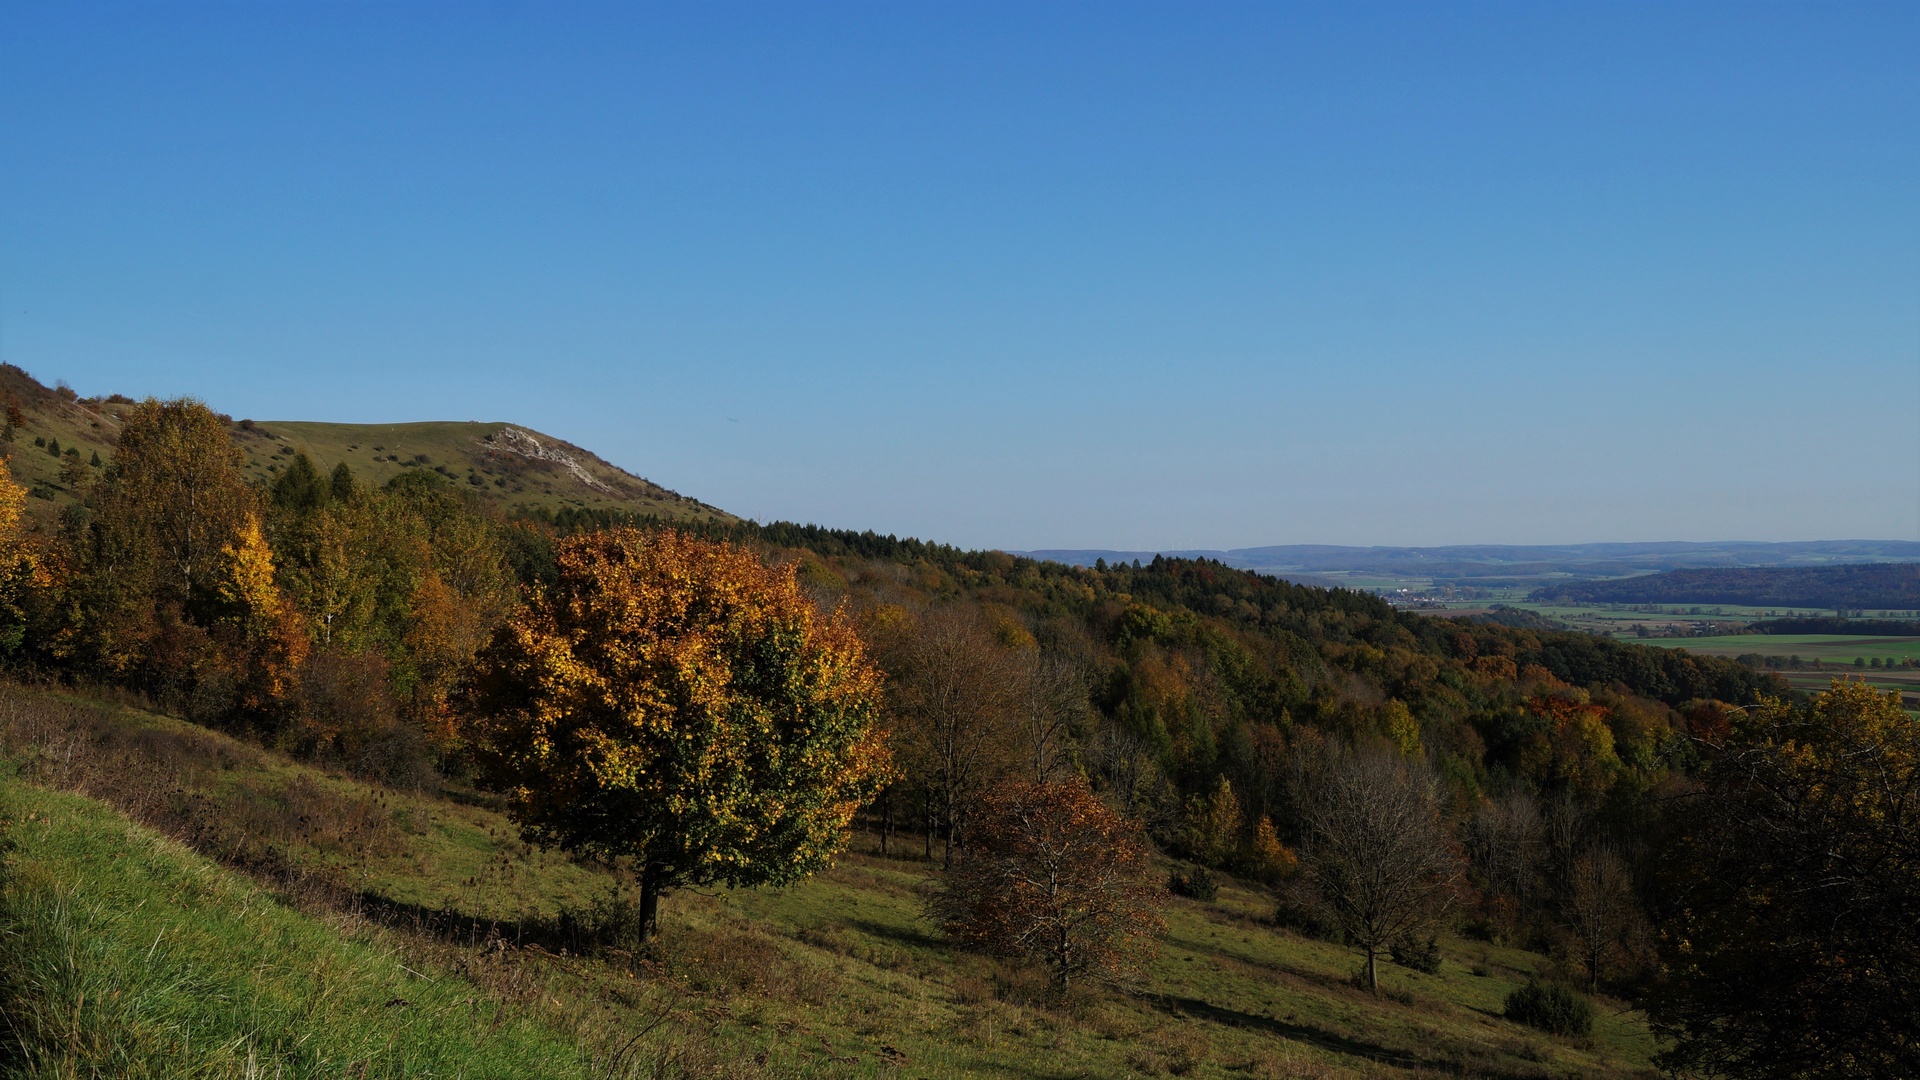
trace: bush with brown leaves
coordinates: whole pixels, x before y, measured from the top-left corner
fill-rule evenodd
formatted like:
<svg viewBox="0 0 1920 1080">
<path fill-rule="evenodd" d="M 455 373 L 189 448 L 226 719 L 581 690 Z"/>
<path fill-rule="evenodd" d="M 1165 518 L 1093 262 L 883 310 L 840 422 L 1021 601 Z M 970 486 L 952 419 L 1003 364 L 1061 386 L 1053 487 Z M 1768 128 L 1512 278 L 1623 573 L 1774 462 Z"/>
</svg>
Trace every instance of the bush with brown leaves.
<svg viewBox="0 0 1920 1080">
<path fill-rule="evenodd" d="M 997 955 L 1020 956 L 1045 964 L 1056 992 L 1082 977 L 1123 977 L 1137 970 L 1166 926 L 1154 909 L 1165 891 L 1150 878 L 1145 846 L 1137 826 L 1109 810 L 1080 779 L 1064 783 L 1003 785 L 981 798 L 972 815 L 964 848 L 930 905 L 931 915 L 959 942 Z"/>
</svg>

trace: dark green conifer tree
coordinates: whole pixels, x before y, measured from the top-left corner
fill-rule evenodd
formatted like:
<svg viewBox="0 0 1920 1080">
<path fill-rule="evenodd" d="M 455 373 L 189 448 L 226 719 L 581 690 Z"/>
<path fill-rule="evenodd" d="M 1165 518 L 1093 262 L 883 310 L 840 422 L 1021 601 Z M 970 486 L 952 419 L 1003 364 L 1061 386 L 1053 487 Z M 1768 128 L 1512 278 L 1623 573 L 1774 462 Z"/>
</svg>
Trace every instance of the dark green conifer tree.
<svg viewBox="0 0 1920 1080">
<path fill-rule="evenodd" d="M 335 501 L 345 502 L 351 498 L 355 489 L 355 483 L 353 471 L 347 463 L 342 460 L 332 471 L 330 480 L 331 494 Z"/>
<path fill-rule="evenodd" d="M 323 508 L 331 498 L 329 485 L 304 452 L 297 452 L 293 460 L 275 481 L 272 488 L 272 503 L 277 508 L 299 512 L 309 512 Z"/>
</svg>

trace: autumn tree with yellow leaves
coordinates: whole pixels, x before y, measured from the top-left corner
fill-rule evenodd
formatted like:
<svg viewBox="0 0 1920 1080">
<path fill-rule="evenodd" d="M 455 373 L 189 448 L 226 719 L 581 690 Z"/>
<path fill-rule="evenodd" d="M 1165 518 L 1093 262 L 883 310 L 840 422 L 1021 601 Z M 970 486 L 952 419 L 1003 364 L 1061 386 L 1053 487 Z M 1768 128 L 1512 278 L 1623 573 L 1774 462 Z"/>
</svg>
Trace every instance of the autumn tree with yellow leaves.
<svg viewBox="0 0 1920 1080">
<path fill-rule="evenodd" d="M 236 706 L 253 715 L 270 709 L 286 697 L 310 646 L 298 614 L 277 586 L 273 554 L 263 534 L 258 516 L 248 513 L 223 549 L 210 587 L 216 600 L 212 603 L 214 636 L 224 647 L 225 657 L 236 678 Z"/>
<path fill-rule="evenodd" d="M 29 591 L 47 583 L 40 556 L 26 541 L 21 521 L 26 496 L 26 490 L 12 480 L 4 458 L 0 458 L 0 654 L 11 654 L 22 646 L 29 617 L 27 609 Z"/>
<path fill-rule="evenodd" d="M 891 775 L 890 754 L 875 722 L 880 708 L 880 678 L 846 619 L 819 614 L 789 565 L 766 566 L 747 549 L 666 532 L 619 529 L 568 538 L 559 547 L 557 581 L 516 614 L 483 652 L 461 703 L 483 777 L 508 796 L 510 812 L 531 841 L 610 860 L 629 860 L 640 881 L 642 937 L 656 931 L 658 897 L 672 887 L 723 881 L 733 885 L 786 884 L 824 868 L 843 845 L 849 820 Z"/>
</svg>

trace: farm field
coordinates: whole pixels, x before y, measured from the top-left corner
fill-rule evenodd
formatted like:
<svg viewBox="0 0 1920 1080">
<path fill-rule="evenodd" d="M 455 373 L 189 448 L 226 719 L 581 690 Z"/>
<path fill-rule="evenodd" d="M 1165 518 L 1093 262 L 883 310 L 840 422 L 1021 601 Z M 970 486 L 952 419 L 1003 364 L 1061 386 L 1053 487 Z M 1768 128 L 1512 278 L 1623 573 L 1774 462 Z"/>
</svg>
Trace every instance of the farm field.
<svg viewBox="0 0 1920 1080">
<path fill-rule="evenodd" d="M 1817 659 L 1826 664 L 1844 663 L 1850 665 L 1855 658 L 1903 661 L 1920 661 L 1920 637 L 1869 637 L 1842 635 L 1790 635 L 1749 634 L 1716 637 L 1648 639 L 1646 643 L 1658 646 L 1683 648 L 1702 655 L 1734 656 L 1749 654 L 1784 657 L 1797 655 L 1806 661 Z"/>
<path fill-rule="evenodd" d="M 1897 690 L 1901 692 L 1903 708 L 1910 712 L 1920 712 L 1920 672 L 1875 673 L 1870 670 L 1863 676 L 1850 674 L 1845 677 L 1858 679 L 1879 690 Z M 1823 672 L 1787 671 L 1779 672 L 1794 689 L 1808 693 L 1824 692 L 1830 685 L 1837 672 L 1830 670 Z"/>
<path fill-rule="evenodd" d="M 1530 601 L 1515 597 L 1449 603 L 1446 610 L 1430 610 L 1426 613 L 1442 616 L 1485 613 L 1497 603 L 1507 608 L 1532 612 L 1585 632 L 1638 640 L 1637 627 L 1643 626 L 1653 633 L 1692 630 L 1701 622 L 1742 624 L 1765 618 L 1833 616 L 1832 609 L 1798 609 L 1747 607 L 1730 605 L 1665 606 L 1652 611 L 1634 609 L 1620 605 L 1572 605 Z M 1914 613 L 1903 610 L 1867 610 L 1857 617 L 1902 619 L 1914 617 Z"/>
<path fill-rule="evenodd" d="M 1545 604 L 1516 599 L 1496 599 L 1469 602 L 1449 603 L 1445 609 L 1419 609 L 1422 613 L 1440 617 L 1486 614 L 1497 604 L 1507 609 L 1530 612 L 1584 632 L 1625 639 L 1637 638 L 1636 628 L 1643 626 L 1654 632 L 1689 629 L 1703 620 L 1742 623 L 1760 616 L 1756 614 L 1714 614 L 1712 608 L 1706 613 L 1693 615 L 1617 610 L 1596 606 L 1576 606 Z"/>
<path fill-rule="evenodd" d="M 1802 663 L 1820 662 L 1821 668 L 1784 669 L 1776 671 L 1795 689 L 1811 693 L 1825 690 L 1836 676 L 1859 677 L 1876 688 L 1901 690 L 1903 705 L 1910 710 L 1920 709 L 1920 667 L 1892 667 L 1888 664 L 1920 664 L 1920 637 L 1869 637 L 1838 635 L 1782 635 L 1752 634 L 1717 637 L 1646 639 L 1643 643 L 1660 647 L 1677 648 L 1704 655 L 1733 657 L 1752 654 L 1785 658 L 1798 657 Z M 1856 660 L 1881 661 L 1880 668 L 1854 666 Z"/>
<path fill-rule="evenodd" d="M 1354 988 L 1355 952 L 1273 927 L 1265 889 L 1228 880 L 1215 903 L 1167 899 L 1168 936 L 1136 985 L 1087 987 L 1053 1002 L 1034 969 L 954 949 L 920 913 L 932 866 L 911 849 L 883 857 L 864 833 L 834 869 L 792 889 L 681 890 L 663 903 L 664 938 L 642 958 L 576 936 L 619 905 L 622 884 L 609 870 L 528 849 L 481 795 L 405 793 L 330 774 L 172 719 L 74 697 L 0 686 L 0 815 L 17 847 L 0 902 L 36 932 L 16 939 L 52 1045 L 69 1016 L 86 1021 L 74 1066 L 123 1074 L 130 1054 L 145 1063 L 137 1075 L 273 1075 L 482 1076 L 546 1076 L 955 1077 L 1636 1077 L 1650 1075 L 1651 1036 L 1624 1003 L 1601 998 L 1592 1038 L 1556 1039 L 1502 1018 L 1503 996 L 1551 964 L 1545 956 L 1477 941 L 1442 939 L 1443 967 L 1433 976 L 1383 964 L 1383 997 Z M 295 972 L 261 954 L 255 940 L 288 942 L 337 989 L 310 1042 L 293 1043 Z M 62 942 L 91 949 L 86 970 L 61 966 Z M 66 789 L 81 787 L 144 816 L 149 826 Z M 169 1071 L 174 1036 L 193 1028 L 192 1052 Z M 160 837 L 155 828 L 193 837 L 194 849 Z"/>
</svg>

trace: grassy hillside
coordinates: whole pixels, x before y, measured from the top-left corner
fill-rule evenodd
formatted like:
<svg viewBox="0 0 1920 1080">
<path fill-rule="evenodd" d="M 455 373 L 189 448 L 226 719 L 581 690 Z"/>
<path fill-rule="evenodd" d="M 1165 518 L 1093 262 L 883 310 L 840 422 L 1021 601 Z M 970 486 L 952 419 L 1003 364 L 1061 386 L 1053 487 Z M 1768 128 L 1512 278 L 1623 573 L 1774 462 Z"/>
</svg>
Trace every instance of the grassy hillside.
<svg viewBox="0 0 1920 1080">
<path fill-rule="evenodd" d="M 728 523 L 734 516 L 630 474 L 581 448 L 533 430 L 506 423 L 450 422 L 368 425 L 241 420 L 230 426 L 236 444 L 245 453 L 245 475 L 258 482 L 270 482 L 296 452 L 304 451 L 325 471 L 344 460 L 364 482 L 379 485 L 407 470 L 424 468 L 442 473 L 482 499 L 508 509 L 567 508 L 618 510 L 670 520 Z M 0 364 L 0 403 L 16 405 L 23 421 L 0 451 L 10 452 L 12 475 L 36 497 L 28 502 L 28 513 L 45 528 L 55 520 L 59 506 L 77 501 L 82 484 L 95 473 L 92 462 L 110 462 L 124 413 L 134 403 L 125 397 L 79 398 L 67 389 L 45 387 L 17 367 Z"/>
<path fill-rule="evenodd" d="M 410 468 L 437 470 L 486 499 L 512 507 L 579 508 L 621 510 L 679 520 L 729 522 L 733 516 L 623 471 L 582 448 L 531 430 L 506 423 L 434 422 L 387 425 L 367 425 L 277 421 L 236 425 L 235 440 L 247 454 L 247 473 L 254 478 L 268 480 L 295 451 L 304 451 L 325 471 L 344 461 L 362 478 L 379 485 Z"/>
<path fill-rule="evenodd" d="M 1264 891 L 1229 882 L 1216 903 L 1168 900 L 1171 931 L 1143 986 L 1086 989 L 1063 1003 L 1043 1000 L 1044 978 L 1020 966 L 953 950 L 919 914 L 929 865 L 907 854 L 881 857 L 864 834 L 834 870 L 794 889 L 680 892 L 665 904 L 666 938 L 645 958 L 620 950 L 621 882 L 606 869 L 545 855 L 518 842 L 508 822 L 473 794 L 398 792 L 322 771 L 166 717 L 72 696 L 0 686 L 0 814 L 15 849 L 4 889 L 5 1015 L 18 1035 L 0 1057 L 10 1075 L 568 1076 L 1041 1077 L 1631 1076 L 1646 1073 L 1651 1041 L 1631 1013 L 1604 1000 L 1594 1038 L 1557 1040 L 1501 1018 L 1503 995 L 1549 962 L 1542 956 L 1480 942 L 1446 941 L 1438 975 L 1385 967 L 1380 998 L 1352 987 L 1353 953 L 1270 926 Z M 54 790 L 83 789 L 147 825 L 135 826 L 106 805 Z"/>
<path fill-rule="evenodd" d="M 23 423 L 0 430 L 11 442 L 0 442 L 0 453 L 8 454 L 12 476 L 35 497 L 27 500 L 26 514 L 43 529 L 57 520 L 58 507 L 76 501 L 79 488 L 76 475 L 67 468 L 66 450 L 77 450 L 76 459 L 89 469 L 96 455 L 101 462 L 110 460 L 120 427 L 117 405 L 85 401 L 65 392 L 44 387 L 17 367 L 0 364 L 0 404 L 17 410 Z"/>
<path fill-rule="evenodd" d="M 122 1078 L 309 1076 L 397 1077 L 588 1076 L 589 1066 L 572 1039 L 522 1013 L 489 1027 L 492 1010 L 480 1007 L 469 984 L 409 964 L 407 955 L 377 933 L 357 933 L 291 908 L 255 884 L 124 818 L 100 802 L 0 778 L 0 828 L 13 851 L 0 892 L 0 995 L 7 1037 L 0 1049 L 0 1069 L 17 1076 L 111 1076 Z"/>
</svg>

